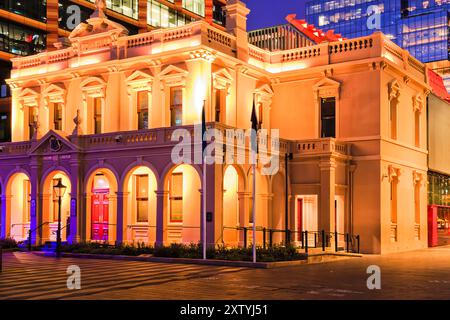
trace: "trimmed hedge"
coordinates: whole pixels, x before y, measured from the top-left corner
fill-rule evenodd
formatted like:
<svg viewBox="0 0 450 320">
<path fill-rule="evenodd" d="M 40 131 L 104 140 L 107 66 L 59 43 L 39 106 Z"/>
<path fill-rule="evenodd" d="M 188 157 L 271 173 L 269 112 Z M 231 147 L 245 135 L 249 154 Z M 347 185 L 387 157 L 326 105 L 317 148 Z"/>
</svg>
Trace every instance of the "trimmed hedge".
<svg viewBox="0 0 450 320">
<path fill-rule="evenodd" d="M 119 255 L 136 256 L 144 254 L 151 254 L 156 257 L 180 258 L 201 259 L 203 255 L 202 245 L 192 243 L 187 245 L 174 243 L 168 246 L 158 246 L 154 248 L 143 243 L 139 243 L 130 245 L 126 244 L 117 246 L 105 243 L 89 242 L 66 245 L 61 246 L 62 252 L 81 253 L 98 254 Z M 297 252 L 296 247 L 291 247 L 273 246 L 275 247 L 263 249 L 262 247 L 257 247 L 257 261 L 262 262 L 290 261 L 295 260 L 303 260 L 307 257 L 305 254 Z M 252 261 L 252 248 L 228 248 L 221 246 L 215 249 L 211 248 L 207 248 L 207 258 L 211 259 L 235 261 Z"/>
<path fill-rule="evenodd" d="M 18 242 L 11 238 L 2 238 L 4 239 L 0 239 L 0 247 L 4 249 L 14 249 L 18 248 Z"/>
<path fill-rule="evenodd" d="M 117 246 L 115 245 L 110 245 L 106 243 L 88 242 L 81 243 L 69 244 L 61 246 L 61 252 L 80 253 L 100 254 L 119 255 L 136 256 L 144 254 L 153 254 L 153 247 L 145 245 L 144 243 L 137 243 L 136 245 L 132 244 L 132 245 L 125 244 Z"/>
</svg>

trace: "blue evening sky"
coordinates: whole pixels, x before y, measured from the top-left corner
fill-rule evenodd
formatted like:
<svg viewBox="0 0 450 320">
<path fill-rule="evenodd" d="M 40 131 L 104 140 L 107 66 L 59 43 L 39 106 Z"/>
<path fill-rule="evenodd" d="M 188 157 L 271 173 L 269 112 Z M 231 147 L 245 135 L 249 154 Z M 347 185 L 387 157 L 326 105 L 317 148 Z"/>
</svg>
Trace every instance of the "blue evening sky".
<svg viewBox="0 0 450 320">
<path fill-rule="evenodd" d="M 298 18 L 304 18 L 304 6 L 305 0 L 242 0 L 246 3 L 247 7 L 251 9 L 251 12 L 248 18 L 248 30 L 252 30 L 286 23 L 285 16 L 291 13 L 296 13 Z"/>
</svg>

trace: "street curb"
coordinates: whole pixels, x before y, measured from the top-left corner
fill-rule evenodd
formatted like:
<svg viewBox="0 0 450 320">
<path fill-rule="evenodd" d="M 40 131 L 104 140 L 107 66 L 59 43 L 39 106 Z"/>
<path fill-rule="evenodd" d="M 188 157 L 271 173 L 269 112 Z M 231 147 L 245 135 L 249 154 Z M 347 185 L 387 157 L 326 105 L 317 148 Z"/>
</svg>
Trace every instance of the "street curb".
<svg viewBox="0 0 450 320">
<path fill-rule="evenodd" d="M 217 260 L 210 259 L 204 260 L 198 259 L 176 258 L 145 256 L 136 256 L 114 255 L 98 254 L 76 253 L 61 253 L 61 257 L 66 258 L 97 259 L 108 260 L 131 261 L 151 262 L 160 263 L 190 264 L 201 265 L 239 267 L 265 269 L 270 269 L 282 267 L 297 266 L 297 265 L 321 263 L 335 261 L 346 257 L 350 258 L 350 255 L 338 254 L 318 254 L 310 256 L 306 259 L 302 260 L 271 262 L 256 262 L 256 263 L 245 261 L 239 261 Z M 53 252 L 40 252 L 36 251 L 31 253 L 38 255 L 49 257 L 54 257 L 57 255 Z"/>
</svg>

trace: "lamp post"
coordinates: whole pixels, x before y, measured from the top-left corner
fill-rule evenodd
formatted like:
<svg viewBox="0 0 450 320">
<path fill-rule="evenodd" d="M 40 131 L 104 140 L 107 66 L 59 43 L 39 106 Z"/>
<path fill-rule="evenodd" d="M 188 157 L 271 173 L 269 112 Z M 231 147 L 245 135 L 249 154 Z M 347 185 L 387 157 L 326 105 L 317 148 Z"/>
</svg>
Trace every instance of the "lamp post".
<svg viewBox="0 0 450 320">
<path fill-rule="evenodd" d="M 65 193 L 67 187 L 66 186 L 62 184 L 62 180 L 60 179 L 59 179 L 57 184 L 53 186 L 54 196 L 58 198 L 58 224 L 57 235 L 56 256 L 60 257 L 61 236 L 61 200 Z"/>
</svg>

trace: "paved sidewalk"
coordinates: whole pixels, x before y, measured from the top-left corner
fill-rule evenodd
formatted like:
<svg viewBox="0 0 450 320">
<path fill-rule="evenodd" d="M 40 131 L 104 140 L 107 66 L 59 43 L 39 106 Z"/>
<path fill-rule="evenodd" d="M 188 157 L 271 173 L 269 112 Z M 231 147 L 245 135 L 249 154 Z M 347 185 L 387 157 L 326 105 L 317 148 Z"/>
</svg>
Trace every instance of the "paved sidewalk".
<svg viewBox="0 0 450 320">
<path fill-rule="evenodd" d="M 411 252 L 340 260 L 332 262 L 273 269 L 257 269 L 126 261 L 95 260 L 87 259 L 42 257 L 26 253 L 4 253 L 4 271 L 0 275 L 0 299 L 242 299 L 450 299 L 450 246 Z M 382 290 L 368 290 L 366 285 L 367 275 L 366 270 L 369 265 L 378 265 L 381 269 Z M 67 275 L 66 270 L 68 266 L 73 264 L 81 267 L 81 290 L 68 290 L 66 286 Z"/>
</svg>

